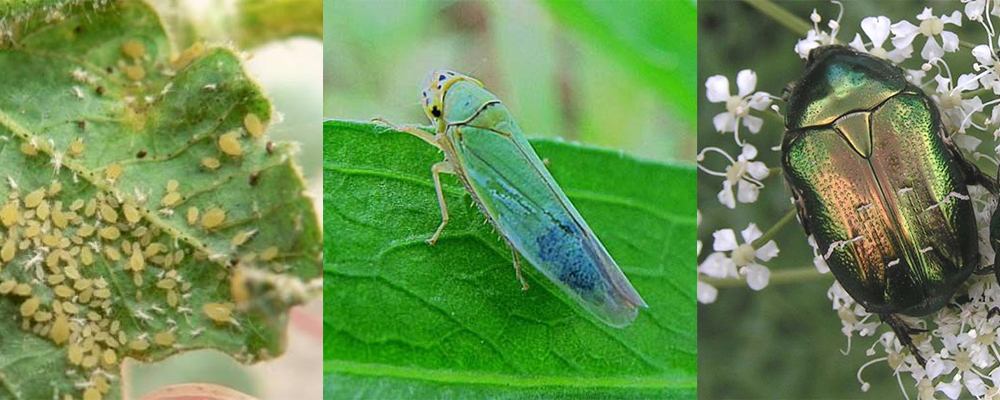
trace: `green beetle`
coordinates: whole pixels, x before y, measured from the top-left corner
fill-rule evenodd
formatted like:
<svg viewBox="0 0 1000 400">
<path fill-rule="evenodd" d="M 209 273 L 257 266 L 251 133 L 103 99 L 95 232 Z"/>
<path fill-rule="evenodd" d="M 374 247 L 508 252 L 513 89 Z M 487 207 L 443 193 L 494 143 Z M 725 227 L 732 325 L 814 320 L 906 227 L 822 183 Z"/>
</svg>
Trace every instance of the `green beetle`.
<svg viewBox="0 0 1000 400">
<path fill-rule="evenodd" d="M 976 221 L 966 185 L 979 184 L 996 193 L 996 183 L 982 174 L 975 166 L 964 159 L 945 134 L 936 105 L 921 89 L 906 81 L 903 69 L 886 61 L 843 46 L 824 46 L 811 51 L 803 76 L 790 88 L 782 147 L 782 168 L 801 222 L 807 234 L 813 236 L 832 273 L 854 300 L 889 324 L 922 365 L 924 361 L 909 336 L 913 331 L 897 315 L 923 316 L 942 308 L 971 273 L 978 269 L 979 259 Z"/>
</svg>

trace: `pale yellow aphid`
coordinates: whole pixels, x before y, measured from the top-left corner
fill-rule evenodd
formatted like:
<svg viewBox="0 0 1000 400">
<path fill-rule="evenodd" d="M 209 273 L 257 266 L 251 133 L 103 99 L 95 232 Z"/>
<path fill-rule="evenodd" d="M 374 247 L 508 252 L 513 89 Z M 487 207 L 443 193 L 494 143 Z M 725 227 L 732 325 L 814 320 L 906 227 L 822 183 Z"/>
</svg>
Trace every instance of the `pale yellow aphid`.
<svg viewBox="0 0 1000 400">
<path fill-rule="evenodd" d="M 8 227 L 8 228 L 18 223 L 20 219 L 20 213 L 19 204 L 15 201 L 10 201 L 5 204 L 3 208 L 0 208 L 0 222 L 2 222 L 4 226 Z"/>
<path fill-rule="evenodd" d="M 179 182 L 175 179 L 169 179 L 166 185 L 166 190 L 169 192 L 177 191 L 177 190 L 179 186 Z"/>
<path fill-rule="evenodd" d="M 20 151 L 24 154 L 29 156 L 33 156 L 37 154 L 37 147 L 34 145 L 30 143 L 25 142 L 20 145 Z"/>
<path fill-rule="evenodd" d="M 230 321 L 232 308 L 228 305 L 219 303 L 206 303 L 203 307 L 203 311 L 211 320 L 221 323 L 225 323 Z"/>
<path fill-rule="evenodd" d="M 84 392 L 83 396 L 83 400 L 101 400 L 102 396 L 98 389 L 94 387 L 88 387 Z"/>
<path fill-rule="evenodd" d="M 50 336 L 54 342 L 58 345 L 66 342 L 70 335 L 70 328 L 67 317 L 63 315 L 58 315 L 53 324 L 52 328 L 50 332 Z"/>
<path fill-rule="evenodd" d="M 131 350 L 142 351 L 148 349 L 149 345 L 147 341 L 143 339 L 136 339 L 129 343 L 129 348 L 133 349 Z"/>
<path fill-rule="evenodd" d="M 102 217 L 106 222 L 113 223 L 117 223 L 118 216 L 116 210 L 112 207 L 106 203 L 102 203 L 100 207 L 100 213 Z"/>
<path fill-rule="evenodd" d="M 242 149 L 238 139 L 239 135 L 239 131 L 231 131 L 220 136 L 218 142 L 219 148 L 226 154 L 232 156 L 242 156 Z"/>
<path fill-rule="evenodd" d="M 177 59 L 172 62 L 174 68 L 178 69 L 182 68 L 186 66 L 192 61 L 197 58 L 201 56 L 205 49 L 204 44 L 200 42 L 196 42 L 186 49 Z"/>
<path fill-rule="evenodd" d="M 69 147 L 69 154 L 72 156 L 76 156 L 80 154 L 84 151 L 84 143 L 82 138 L 78 138 L 72 142 Z"/>
<path fill-rule="evenodd" d="M 16 244 L 17 240 L 14 238 L 8 238 L 0 250 L 0 258 L 5 262 L 9 262 L 15 257 L 17 248 Z"/>
<path fill-rule="evenodd" d="M 145 47 L 143 43 L 134 39 L 126 41 L 123 45 L 122 48 L 123 53 L 127 56 L 137 60 L 142 58 L 145 54 Z"/>
<path fill-rule="evenodd" d="M 113 163 L 106 168 L 105 173 L 105 178 L 111 181 L 115 181 L 121 176 L 122 172 L 122 166 L 117 163 Z"/>
<path fill-rule="evenodd" d="M 222 224 L 225 219 L 225 211 L 221 209 L 216 207 L 210 209 L 205 212 L 201 219 L 201 224 L 204 228 L 208 229 L 212 229 Z"/>
<path fill-rule="evenodd" d="M 17 284 L 17 282 L 13 280 L 7 280 L 0 283 L 0 295 L 5 295 L 11 292 Z"/>
<path fill-rule="evenodd" d="M 194 208 L 193 206 L 188 208 L 187 213 L 187 221 L 190 225 L 194 225 L 197 221 L 198 219 L 199 211 L 195 206 Z"/>
<path fill-rule="evenodd" d="M 32 291 L 32 287 L 25 283 L 20 283 L 14 288 L 13 293 L 16 295 L 24 297 L 31 295 Z"/>
<path fill-rule="evenodd" d="M 24 201 L 25 207 L 30 208 L 34 208 L 38 206 L 45 197 L 45 188 L 39 188 L 25 196 Z"/>
<path fill-rule="evenodd" d="M 42 201 L 38 206 L 36 210 L 36 216 L 41 220 L 45 220 L 49 218 L 50 212 L 50 207 L 48 202 Z"/>
<path fill-rule="evenodd" d="M 273 246 L 264 250 L 260 255 L 260 259 L 263 261 L 269 261 L 273 259 L 277 256 L 278 252 L 278 248 L 274 246 Z"/>
<path fill-rule="evenodd" d="M 141 217 L 141 215 L 135 207 L 130 204 L 124 204 L 123 207 L 123 213 L 127 221 L 131 224 L 133 224 L 139 221 Z"/>
<path fill-rule="evenodd" d="M 240 246 L 246 243 L 256 232 L 256 230 L 249 230 L 245 231 L 242 231 L 236 234 L 231 240 L 231 245 L 234 247 Z"/>
<path fill-rule="evenodd" d="M 117 240 L 120 236 L 120 231 L 114 226 L 106 226 L 108 227 L 101 228 L 99 232 L 100 236 L 108 240 Z"/>
<path fill-rule="evenodd" d="M 40 300 L 36 297 L 31 297 L 23 302 L 20 308 L 20 312 L 23 317 L 28 317 L 33 316 L 38 309 L 40 305 Z"/>
<path fill-rule="evenodd" d="M 177 203 L 181 199 L 181 195 L 177 192 L 168 192 L 161 200 L 161 205 L 169 207 Z"/>
<path fill-rule="evenodd" d="M 83 350 L 82 345 L 75 343 L 70 343 L 68 351 L 68 357 L 70 362 L 75 365 L 81 365 L 84 354 Z"/>
<path fill-rule="evenodd" d="M 264 132 L 264 126 L 257 115 L 252 113 L 248 113 L 244 118 L 244 126 L 247 131 L 252 137 L 257 138 L 261 137 Z"/>
<path fill-rule="evenodd" d="M 154 342 L 159 345 L 165 347 L 170 346 L 175 342 L 175 337 L 173 333 L 169 331 L 164 331 L 154 335 Z"/>
<path fill-rule="evenodd" d="M 145 267 L 146 262 L 142 252 L 138 251 L 133 251 L 130 260 L 129 265 L 132 270 L 136 272 L 142 271 Z"/>
<path fill-rule="evenodd" d="M 213 170 L 218 169 L 221 165 L 221 164 L 219 160 L 213 157 L 206 157 L 201 160 L 202 167 L 203 166 L 208 169 Z"/>
<path fill-rule="evenodd" d="M 47 195 L 50 197 L 57 195 L 61 190 L 62 188 L 62 184 L 59 180 L 54 180 L 50 185 Z"/>
<path fill-rule="evenodd" d="M 111 349 L 106 349 L 103 354 L 102 360 L 105 366 L 111 367 L 117 364 L 117 354 Z"/>
<path fill-rule="evenodd" d="M 130 79 L 137 81 L 141 80 L 147 75 L 143 67 L 138 65 L 132 65 L 123 67 L 126 76 Z"/>
<path fill-rule="evenodd" d="M 54 288 L 53 291 L 58 297 L 68 298 L 72 297 L 75 293 L 70 287 L 63 285 L 59 285 Z"/>
</svg>

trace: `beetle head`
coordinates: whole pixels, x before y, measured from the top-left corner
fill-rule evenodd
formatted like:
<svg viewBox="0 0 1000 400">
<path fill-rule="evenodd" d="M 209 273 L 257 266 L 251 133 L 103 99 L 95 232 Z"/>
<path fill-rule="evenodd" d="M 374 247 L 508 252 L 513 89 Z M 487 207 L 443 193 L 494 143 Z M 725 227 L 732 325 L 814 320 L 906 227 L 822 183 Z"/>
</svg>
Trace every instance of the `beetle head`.
<svg viewBox="0 0 1000 400">
<path fill-rule="evenodd" d="M 425 82 L 425 86 L 422 92 L 422 106 L 426 115 L 434 125 L 438 127 L 443 124 L 444 106 L 444 102 L 447 91 L 454 83 L 465 80 L 470 81 L 482 87 L 484 85 L 474 78 L 448 70 L 435 70 L 430 73 Z"/>
</svg>

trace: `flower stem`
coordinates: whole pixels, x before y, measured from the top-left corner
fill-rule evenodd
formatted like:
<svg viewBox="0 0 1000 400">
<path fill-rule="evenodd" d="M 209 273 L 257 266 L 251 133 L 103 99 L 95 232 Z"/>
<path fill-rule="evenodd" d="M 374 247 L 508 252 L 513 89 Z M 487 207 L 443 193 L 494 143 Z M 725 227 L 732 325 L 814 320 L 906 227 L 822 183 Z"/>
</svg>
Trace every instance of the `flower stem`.
<svg viewBox="0 0 1000 400">
<path fill-rule="evenodd" d="M 769 177 L 772 176 L 776 176 L 781 174 L 782 172 L 782 167 L 772 167 L 768 169 L 769 173 Z"/>
<path fill-rule="evenodd" d="M 790 222 L 794 220 L 797 212 L 794 208 L 786 213 L 777 223 L 765 232 L 762 236 L 751 243 L 754 248 L 759 248 L 774 237 L 780 230 L 782 228 Z"/>
<path fill-rule="evenodd" d="M 810 266 L 808 267 L 772 271 L 769 281 L 768 286 L 783 284 L 796 283 L 828 279 L 832 279 L 832 274 L 820 274 L 815 267 Z M 710 278 L 703 276 L 699 276 L 700 280 L 717 288 L 724 288 L 743 287 L 747 284 L 741 279 L 726 279 Z"/>
<path fill-rule="evenodd" d="M 810 29 L 812 29 L 812 25 L 769 0 L 745 0 L 746 3 L 772 19 L 778 23 L 784 26 L 794 33 L 803 37 L 805 37 Z"/>
</svg>

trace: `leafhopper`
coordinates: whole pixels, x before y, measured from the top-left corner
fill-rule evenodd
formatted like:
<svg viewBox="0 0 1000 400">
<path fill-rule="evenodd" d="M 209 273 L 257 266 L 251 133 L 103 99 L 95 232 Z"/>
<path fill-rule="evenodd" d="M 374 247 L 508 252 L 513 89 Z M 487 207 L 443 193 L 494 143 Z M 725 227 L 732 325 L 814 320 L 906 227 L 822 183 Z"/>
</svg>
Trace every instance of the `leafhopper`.
<svg viewBox="0 0 1000 400">
<path fill-rule="evenodd" d="M 442 217 L 441 223 L 427 242 L 434 245 L 449 221 L 448 207 L 441 188 L 440 175 L 444 173 L 456 175 L 484 214 L 500 233 L 511 249 L 516 275 L 525 291 L 529 286 L 521 274 L 519 254 L 567 294 L 600 320 L 614 327 L 624 327 L 634 322 L 639 308 L 647 305 L 550 174 L 503 103 L 476 79 L 450 71 L 432 71 L 422 95 L 422 105 L 435 131 L 435 135 L 411 126 L 403 129 L 442 150 L 446 160 L 434 164 L 431 170 Z"/>
</svg>

